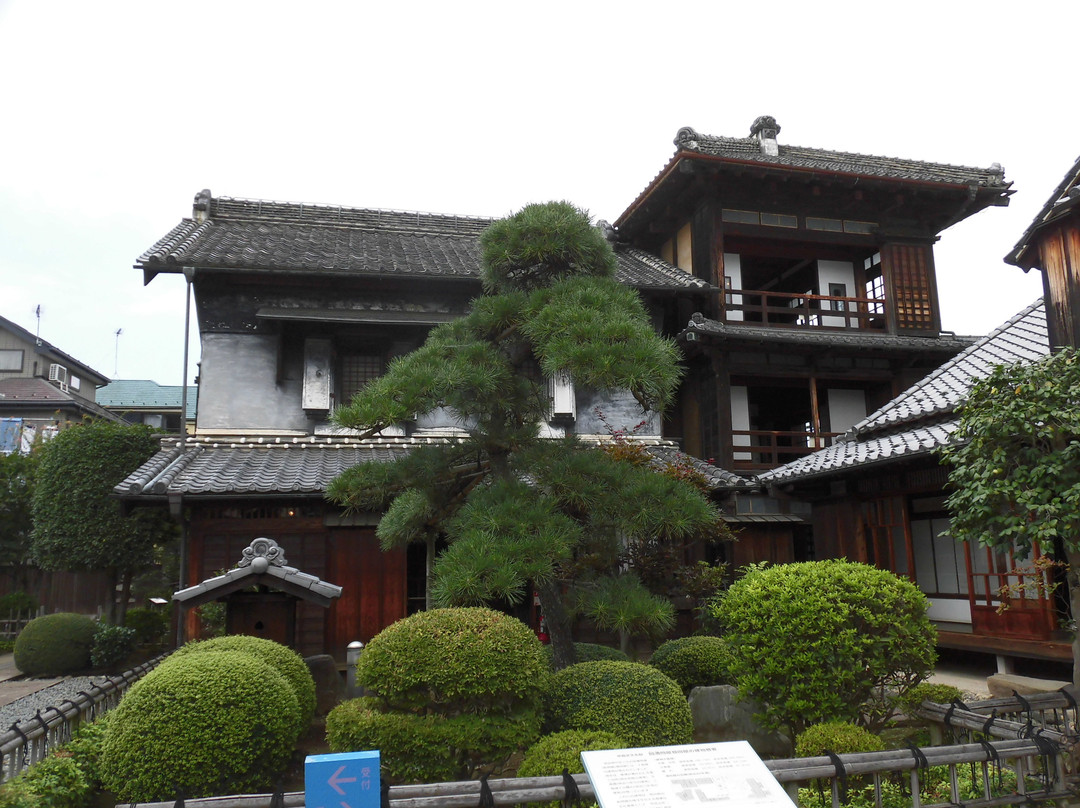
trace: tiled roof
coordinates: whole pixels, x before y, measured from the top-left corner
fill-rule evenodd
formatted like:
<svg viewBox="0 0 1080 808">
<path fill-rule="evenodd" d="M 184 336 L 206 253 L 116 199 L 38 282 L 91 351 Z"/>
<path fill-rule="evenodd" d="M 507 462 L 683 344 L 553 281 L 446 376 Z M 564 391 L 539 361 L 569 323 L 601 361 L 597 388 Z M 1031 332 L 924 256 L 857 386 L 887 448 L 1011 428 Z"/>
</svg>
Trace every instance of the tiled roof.
<svg viewBox="0 0 1080 808">
<path fill-rule="evenodd" d="M 705 318 L 696 313 L 680 336 L 684 341 L 689 333 L 696 333 L 717 340 L 728 340 L 759 343 L 770 343 L 824 347 L 844 347 L 868 349 L 926 351 L 954 354 L 970 346 L 976 341 L 976 337 L 945 334 L 935 337 L 927 337 L 895 335 L 866 331 L 768 327 L 722 322 Z"/>
<path fill-rule="evenodd" d="M 744 138 L 703 135 L 687 126 L 677 133 L 675 144 L 679 151 L 734 160 L 826 172 L 925 182 L 1007 188 L 1012 184 L 1005 182 L 1003 169 L 997 165 L 986 168 L 969 167 L 899 158 L 787 145 L 778 141 L 776 157 L 764 154 L 759 140 L 754 136 Z"/>
<path fill-rule="evenodd" d="M 29 408 L 68 411 L 94 416 L 113 421 L 120 421 L 119 417 L 90 400 L 65 392 L 55 385 L 40 377 L 30 378 L 16 378 L 0 379 L 0 408 L 17 408 L 21 410 Z"/>
<path fill-rule="evenodd" d="M 479 279 L 479 236 L 493 219 L 221 198 L 210 199 L 209 216 L 205 221 L 185 219 L 137 259 L 136 266 L 150 277 L 159 272 L 178 272 L 185 266 L 236 270 L 400 277 L 427 277 Z M 635 248 L 617 248 L 619 281 L 639 288 L 706 289 L 709 284 Z"/>
<path fill-rule="evenodd" d="M 161 450 L 113 489 L 121 497 L 185 495 L 206 496 L 292 495 L 297 496 L 322 496 L 329 482 L 346 470 L 362 462 L 373 461 L 389 462 L 400 458 L 419 446 L 454 439 L 445 437 L 374 438 L 365 440 L 336 436 L 280 438 L 255 437 L 226 440 L 203 437 L 190 438 L 182 450 L 178 438 L 163 439 Z M 748 480 L 699 460 L 685 456 L 717 490 L 753 486 Z M 674 445 L 663 442 L 646 446 L 655 457 L 672 461 L 679 452 Z"/>
<path fill-rule="evenodd" d="M 755 482 L 707 462 L 684 453 L 674 446 L 661 444 L 648 446 L 649 452 L 664 462 L 670 463 L 680 460 L 687 462 L 704 477 L 713 490 L 727 490 L 739 488 L 757 488 Z"/>
<path fill-rule="evenodd" d="M 183 385 L 162 385 L 150 380 L 115 380 L 97 390 L 96 401 L 104 407 L 115 409 L 172 409 L 179 410 L 182 403 Z M 195 419 L 198 387 L 193 385 L 188 387 L 187 414 L 188 419 Z"/>
<path fill-rule="evenodd" d="M 985 378 L 996 365 L 1034 362 L 1049 353 L 1044 305 L 1041 300 L 1023 310 L 1001 326 L 857 424 L 832 446 L 759 475 L 758 480 L 768 483 L 785 482 L 835 473 L 853 467 L 927 453 L 946 443 L 957 424 L 952 414 L 976 379 Z"/>
<path fill-rule="evenodd" d="M 1080 158 L 1078 158 L 1052 193 L 1047 201 L 1012 250 L 1004 259 L 1006 263 L 1021 266 L 1026 270 L 1032 268 L 1040 256 L 1027 253 L 1033 245 L 1035 233 L 1043 227 L 1056 221 L 1068 213 L 1076 210 L 1080 203 Z"/>
</svg>

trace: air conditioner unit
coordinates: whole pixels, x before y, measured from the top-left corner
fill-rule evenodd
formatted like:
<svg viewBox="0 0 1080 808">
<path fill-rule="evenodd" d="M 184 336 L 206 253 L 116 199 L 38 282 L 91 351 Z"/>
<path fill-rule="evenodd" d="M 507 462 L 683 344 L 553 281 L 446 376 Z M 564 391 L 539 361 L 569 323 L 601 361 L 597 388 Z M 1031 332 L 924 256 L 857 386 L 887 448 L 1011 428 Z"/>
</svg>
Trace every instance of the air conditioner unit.
<svg viewBox="0 0 1080 808">
<path fill-rule="evenodd" d="M 48 379 L 52 382 L 57 382 L 61 390 L 67 392 L 68 372 L 65 366 L 53 363 L 49 367 L 49 372 Z"/>
</svg>

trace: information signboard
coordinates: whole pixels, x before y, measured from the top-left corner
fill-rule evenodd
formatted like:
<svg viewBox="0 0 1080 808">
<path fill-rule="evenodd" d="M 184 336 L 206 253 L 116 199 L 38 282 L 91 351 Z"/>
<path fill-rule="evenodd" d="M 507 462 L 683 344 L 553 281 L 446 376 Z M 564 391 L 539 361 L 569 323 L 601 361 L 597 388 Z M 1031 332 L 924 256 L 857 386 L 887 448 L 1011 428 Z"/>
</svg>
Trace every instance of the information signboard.
<svg viewBox="0 0 1080 808">
<path fill-rule="evenodd" d="M 380 808 L 380 754 L 377 750 L 356 752 L 306 756 L 305 762 L 305 808 Z"/>
<path fill-rule="evenodd" d="M 601 808 L 690 808 L 700 805 L 765 808 L 794 808 L 794 804 L 747 741 L 581 752 L 582 759 Z"/>
</svg>

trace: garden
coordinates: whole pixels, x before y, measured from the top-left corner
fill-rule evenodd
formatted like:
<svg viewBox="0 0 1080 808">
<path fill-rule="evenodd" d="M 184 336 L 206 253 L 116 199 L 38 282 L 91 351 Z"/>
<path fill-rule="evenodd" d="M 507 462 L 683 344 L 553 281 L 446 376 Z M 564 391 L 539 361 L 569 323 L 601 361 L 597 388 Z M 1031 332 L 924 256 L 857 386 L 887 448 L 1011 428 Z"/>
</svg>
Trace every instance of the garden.
<svg viewBox="0 0 1080 808">
<path fill-rule="evenodd" d="M 382 781 L 392 784 L 447 782 L 494 776 L 538 777 L 583 771 L 581 751 L 695 743 L 695 721 L 688 697 L 696 688 L 729 685 L 755 707 L 760 728 L 787 740 L 789 757 L 868 752 L 926 742 L 925 728 L 904 719 L 923 698 L 947 704 L 960 692 L 923 683 L 934 663 L 933 629 L 926 617 L 926 598 L 908 581 L 869 566 L 840 560 L 754 567 L 704 607 L 712 633 L 661 642 L 646 662 L 633 661 L 616 648 L 576 643 L 576 663 L 554 671 L 550 652 L 526 625 L 500 612 L 480 607 L 435 609 L 396 622 L 370 641 L 357 663 L 356 678 L 365 695 L 339 703 L 324 718 L 316 715 L 315 683 L 304 660 L 285 646 L 250 636 L 227 636 L 183 645 L 132 687 L 114 710 L 79 729 L 70 743 L 0 788 L 1 808 L 66 808 L 284 790 L 305 752 L 381 750 Z M 66 670 L 94 646 L 94 620 L 55 615 L 32 622 L 16 642 L 16 661 L 42 673 Z M 854 779 L 846 784 L 851 805 L 873 804 L 873 783 Z M 911 804 L 902 781 L 882 783 L 884 805 Z M 800 795 L 801 805 L 832 804 L 828 789 L 807 788 Z M 924 801 L 949 778 L 923 777 Z M 325 721 L 325 738 L 311 736 Z M 973 768 L 967 788 L 978 790 Z M 1011 789 L 1007 773 L 998 785 Z"/>
</svg>

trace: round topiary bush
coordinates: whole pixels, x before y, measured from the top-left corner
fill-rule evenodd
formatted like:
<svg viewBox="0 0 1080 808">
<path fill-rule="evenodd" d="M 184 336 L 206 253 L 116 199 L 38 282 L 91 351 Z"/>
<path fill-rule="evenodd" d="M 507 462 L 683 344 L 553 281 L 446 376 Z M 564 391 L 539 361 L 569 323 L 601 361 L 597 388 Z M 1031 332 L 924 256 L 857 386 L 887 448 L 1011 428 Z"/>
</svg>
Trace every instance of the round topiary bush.
<svg viewBox="0 0 1080 808">
<path fill-rule="evenodd" d="M 123 803 L 174 799 L 178 794 L 193 797 L 249 792 L 269 787 L 288 762 L 303 725 L 298 704 L 292 688 L 270 665 L 247 653 L 220 651 L 188 654 L 167 660 L 133 686 L 110 716 L 100 760 L 103 785 Z"/>
<path fill-rule="evenodd" d="M 574 664 L 552 675 L 546 698 L 546 715 L 551 730 L 556 731 L 569 729 L 609 731 L 626 740 L 630 746 L 650 746 L 688 743 L 692 741 L 693 725 L 689 705 L 677 683 L 659 671 L 644 664 L 603 660 Z"/>
<path fill-rule="evenodd" d="M 22 673 L 32 676 L 51 676 L 62 675 L 89 668 L 96 626 L 96 622 L 87 616 L 71 613 L 56 613 L 36 618 L 27 624 L 16 639 L 14 650 L 14 659 L 16 666 Z"/>
<path fill-rule="evenodd" d="M 517 777 L 530 777 L 559 776 L 566 768 L 571 774 L 584 772 L 584 765 L 581 759 L 581 751 L 628 748 L 628 744 L 612 732 L 592 730 L 566 730 L 544 736 L 526 751 L 517 771 Z"/>
<path fill-rule="evenodd" d="M 731 684 L 730 661 L 730 652 L 723 640 L 714 636 L 692 636 L 670 640 L 660 645 L 652 655 L 649 664 L 676 681 L 687 695 L 695 687 Z"/>
<path fill-rule="evenodd" d="M 385 709 L 377 698 L 367 697 L 343 702 L 327 715 L 327 741 L 331 751 L 342 752 L 379 748 L 381 755 L 381 773 L 390 783 L 425 783 L 468 779 L 481 768 L 499 763 L 515 750 L 525 747 L 538 735 L 541 716 L 536 708 L 523 708 L 513 713 L 484 715 L 468 714 L 449 716 L 432 713 L 423 714 Z"/>
<path fill-rule="evenodd" d="M 284 645 L 267 639 L 246 635 L 229 635 L 198 642 L 190 642 L 175 651 L 169 659 L 182 657 L 188 654 L 221 651 L 248 653 L 262 660 L 283 676 L 293 689 L 300 707 L 303 722 L 309 722 L 313 716 L 316 708 L 316 687 L 309 668 L 300 655 Z"/>
<path fill-rule="evenodd" d="M 796 737 L 795 744 L 795 753 L 797 757 L 812 757 L 825 755 L 827 751 L 839 754 L 859 753 L 884 751 L 886 747 L 883 740 L 865 728 L 844 722 L 827 722 L 811 726 Z"/>
<path fill-rule="evenodd" d="M 879 696 L 883 693 L 902 694 L 927 677 L 935 661 L 936 631 L 927 616 L 927 599 L 910 580 L 868 565 L 839 559 L 751 568 L 709 607 L 722 626 L 724 639 L 731 651 L 731 668 L 741 695 L 764 704 L 763 723 L 768 729 L 786 729 L 791 738 L 812 724 L 838 720 L 863 723 L 873 728 L 886 722 L 893 706 Z"/>
<path fill-rule="evenodd" d="M 357 682 L 379 697 L 386 706 L 402 710 L 433 709 L 444 714 L 467 712 L 490 714 L 494 711 L 511 709 L 522 702 L 535 702 L 549 673 L 549 666 L 541 645 L 533 632 L 521 622 L 500 612 L 484 608 L 450 608 L 421 612 L 392 624 L 371 640 L 361 655 L 357 667 Z"/>
</svg>

